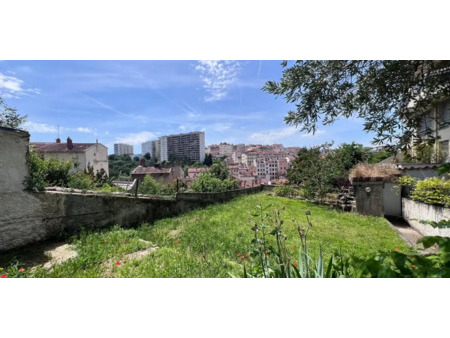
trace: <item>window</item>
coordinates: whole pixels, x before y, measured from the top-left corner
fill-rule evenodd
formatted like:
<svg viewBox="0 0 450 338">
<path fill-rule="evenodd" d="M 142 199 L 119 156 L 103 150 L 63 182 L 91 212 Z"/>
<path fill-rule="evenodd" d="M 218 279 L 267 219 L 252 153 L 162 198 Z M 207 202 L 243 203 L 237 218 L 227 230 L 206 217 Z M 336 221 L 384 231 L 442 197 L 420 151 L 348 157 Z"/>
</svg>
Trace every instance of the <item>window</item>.
<svg viewBox="0 0 450 338">
<path fill-rule="evenodd" d="M 440 147 L 441 149 L 444 162 L 449 158 L 449 140 L 440 142 Z"/>
<path fill-rule="evenodd" d="M 439 127 L 440 129 L 449 127 L 450 125 L 450 101 L 446 101 L 448 102 L 445 102 L 440 110 L 438 115 L 439 117 L 438 122 L 439 120 Z"/>
<path fill-rule="evenodd" d="M 431 112 L 429 112 L 425 114 L 420 124 L 419 131 L 421 133 L 427 132 L 426 131 L 427 129 L 431 129 L 432 127 L 432 120 Z"/>
</svg>

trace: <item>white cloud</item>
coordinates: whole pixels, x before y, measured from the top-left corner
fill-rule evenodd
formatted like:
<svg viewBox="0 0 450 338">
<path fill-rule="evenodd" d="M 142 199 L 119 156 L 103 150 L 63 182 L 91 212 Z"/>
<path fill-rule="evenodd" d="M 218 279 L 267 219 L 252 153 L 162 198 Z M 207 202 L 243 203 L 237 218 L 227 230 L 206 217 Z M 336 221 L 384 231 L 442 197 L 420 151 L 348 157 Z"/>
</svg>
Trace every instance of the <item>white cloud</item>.
<svg viewBox="0 0 450 338">
<path fill-rule="evenodd" d="M 274 130 L 270 130 L 263 132 L 254 133 L 249 136 L 249 138 L 253 141 L 260 143 L 267 144 L 271 144 L 282 139 L 292 135 L 299 131 L 294 127 L 287 127 L 285 128 Z"/>
<path fill-rule="evenodd" d="M 94 128 L 80 127 L 75 128 L 65 127 L 60 127 L 53 125 L 41 123 L 36 123 L 31 121 L 27 121 L 24 125 L 24 129 L 30 132 L 31 133 L 57 133 L 59 127 L 59 132 L 62 133 L 75 132 L 95 134 L 98 131 Z"/>
<path fill-rule="evenodd" d="M 23 87 L 23 80 L 20 79 L 14 76 L 7 76 L 0 72 L 0 95 L 6 98 L 19 98 L 20 95 L 31 93 L 39 94 L 40 93 L 38 89 L 26 88 Z"/>
<path fill-rule="evenodd" d="M 225 98 L 228 93 L 228 90 L 231 84 L 237 80 L 240 69 L 240 64 L 236 61 L 223 61 L 211 60 L 198 61 L 198 64 L 195 69 L 200 72 L 200 77 L 203 83 L 203 87 L 209 94 L 209 96 L 205 97 L 205 101 L 217 101 Z"/>
<path fill-rule="evenodd" d="M 40 123 L 36 123 L 29 121 L 25 123 L 24 124 L 24 129 L 30 132 L 41 133 L 55 133 L 59 130 L 56 126 L 45 124 Z"/>
<path fill-rule="evenodd" d="M 95 130 L 91 129 L 92 128 L 83 127 L 79 127 L 75 129 L 79 132 L 88 133 L 95 133 Z"/>
<path fill-rule="evenodd" d="M 157 138 L 157 136 L 155 133 L 144 131 L 141 132 L 133 134 L 127 134 L 121 137 L 116 138 L 115 142 L 113 143 L 124 143 L 132 145 L 140 145 L 145 142 Z"/>
</svg>

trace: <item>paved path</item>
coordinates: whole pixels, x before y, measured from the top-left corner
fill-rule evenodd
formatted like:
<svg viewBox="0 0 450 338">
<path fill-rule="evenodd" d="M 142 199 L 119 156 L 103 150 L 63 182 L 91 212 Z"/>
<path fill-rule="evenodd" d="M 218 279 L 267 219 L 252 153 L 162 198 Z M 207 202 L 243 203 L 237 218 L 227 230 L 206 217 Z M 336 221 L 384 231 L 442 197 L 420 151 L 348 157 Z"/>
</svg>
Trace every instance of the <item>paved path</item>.
<svg viewBox="0 0 450 338">
<path fill-rule="evenodd" d="M 406 242 L 411 246 L 416 246 L 419 239 L 424 236 L 411 227 L 404 219 L 400 217 L 386 216 L 386 219 L 389 225 L 397 231 L 402 239 Z M 423 245 L 419 244 L 417 247 L 419 252 L 424 255 L 429 254 L 435 253 L 437 249 L 436 247 L 432 247 L 425 250 L 423 249 Z"/>
</svg>

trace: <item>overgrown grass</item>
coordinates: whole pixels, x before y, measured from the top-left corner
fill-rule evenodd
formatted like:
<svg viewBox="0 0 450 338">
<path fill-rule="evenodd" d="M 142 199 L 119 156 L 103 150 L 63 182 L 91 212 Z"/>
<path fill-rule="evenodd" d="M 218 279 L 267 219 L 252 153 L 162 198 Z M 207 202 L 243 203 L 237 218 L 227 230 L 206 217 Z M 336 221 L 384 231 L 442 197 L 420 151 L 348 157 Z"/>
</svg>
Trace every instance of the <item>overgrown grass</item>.
<svg viewBox="0 0 450 338">
<path fill-rule="evenodd" d="M 306 202 L 274 197 L 261 194 L 245 196 L 224 204 L 210 206 L 178 217 L 160 220 L 153 225 L 144 224 L 137 229 L 122 229 L 118 227 L 96 231 L 83 232 L 70 240 L 78 252 L 78 257 L 48 270 L 39 268 L 32 272 L 28 272 L 28 276 L 41 277 L 228 277 L 232 274 L 241 275 L 242 269 L 238 253 L 250 252 L 253 233 L 249 222 L 257 204 L 271 205 L 270 210 L 286 206 L 283 216 L 284 222 L 283 233 L 288 236 L 287 243 L 294 256 L 298 255 L 299 242 L 297 230 L 291 219 L 295 218 L 303 223 L 306 210 L 310 209 L 313 226 L 309 234 L 309 252 L 317 252 L 321 246 L 325 261 L 337 250 L 345 254 L 363 257 L 368 254 L 399 249 L 406 252 L 412 250 L 398 236 L 383 218 L 364 216 L 358 214 L 341 212 Z M 155 246 L 159 248 L 142 258 L 134 259 L 127 258 L 129 254 Z"/>
</svg>

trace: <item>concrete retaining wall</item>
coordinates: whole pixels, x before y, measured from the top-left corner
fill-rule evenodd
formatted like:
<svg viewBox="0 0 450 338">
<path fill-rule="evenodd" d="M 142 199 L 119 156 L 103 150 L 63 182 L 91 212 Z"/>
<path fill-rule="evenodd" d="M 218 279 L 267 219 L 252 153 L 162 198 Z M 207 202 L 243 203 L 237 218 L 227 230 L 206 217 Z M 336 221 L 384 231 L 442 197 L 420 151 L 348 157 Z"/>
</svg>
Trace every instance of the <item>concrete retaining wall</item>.
<svg viewBox="0 0 450 338">
<path fill-rule="evenodd" d="M 434 205 L 427 204 L 406 198 L 402 198 L 402 206 L 403 218 L 409 223 L 411 227 L 418 231 L 425 236 L 435 236 L 450 237 L 450 228 L 442 228 L 444 229 L 435 228 L 430 225 L 420 223 L 420 221 L 431 221 L 438 222 L 442 220 L 450 220 L 450 209 Z"/>
<path fill-rule="evenodd" d="M 127 196 L 83 194 L 57 192 L 35 193 L 25 191 L 0 195 L 0 251 L 5 251 L 35 242 L 76 232 L 82 229 L 93 229 L 111 226 L 117 224 L 124 227 L 136 226 L 144 222 L 152 223 L 156 220 L 177 215 L 181 213 L 215 203 L 227 201 L 239 196 L 255 193 L 262 191 L 262 186 L 253 188 L 237 190 L 220 193 L 187 193 L 179 194 L 174 198 L 136 198 Z"/>
<path fill-rule="evenodd" d="M 353 186 L 354 190 L 356 205 L 356 211 L 362 214 L 376 216 L 384 216 L 383 197 L 383 182 L 353 182 Z"/>
</svg>

